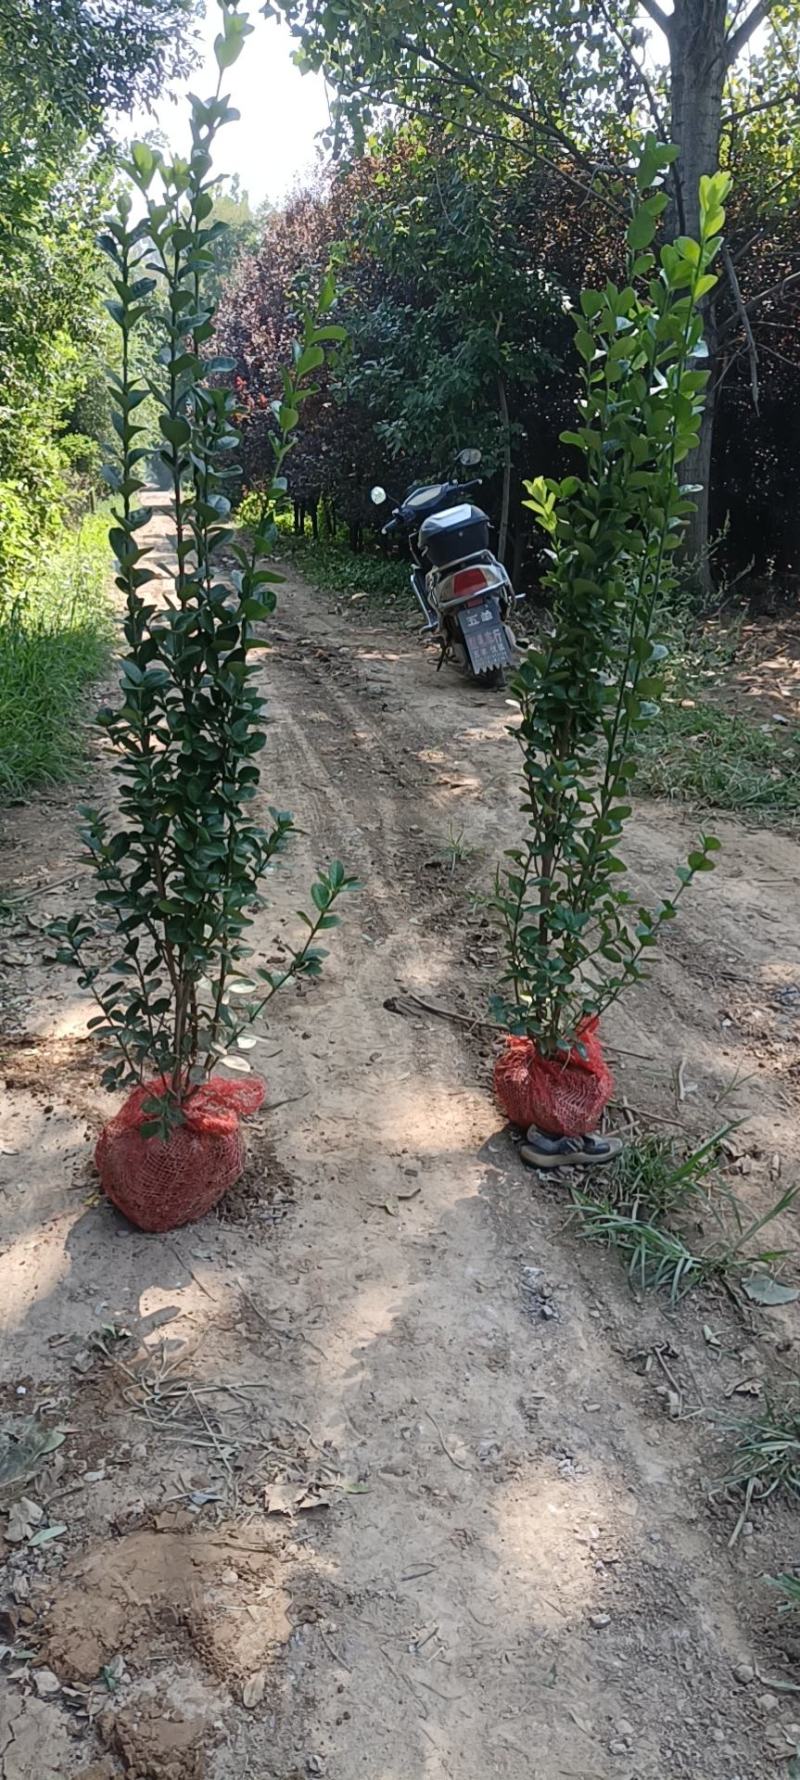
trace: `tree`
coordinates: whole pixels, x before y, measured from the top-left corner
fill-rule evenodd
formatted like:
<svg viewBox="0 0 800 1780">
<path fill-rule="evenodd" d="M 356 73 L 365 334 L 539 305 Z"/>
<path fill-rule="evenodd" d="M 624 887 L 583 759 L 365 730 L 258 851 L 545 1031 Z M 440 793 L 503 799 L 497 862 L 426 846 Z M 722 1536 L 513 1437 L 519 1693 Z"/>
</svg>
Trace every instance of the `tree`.
<svg viewBox="0 0 800 1780">
<path fill-rule="evenodd" d="M 238 175 L 220 180 L 214 195 L 211 222 L 219 222 L 224 226 L 214 242 L 215 268 L 209 276 L 209 293 L 216 305 L 224 287 L 230 281 L 239 258 L 255 247 L 259 234 L 259 222 L 251 207 L 248 194 L 241 186 Z"/>
<path fill-rule="evenodd" d="M 102 131 L 109 116 L 152 101 L 169 79 L 185 71 L 195 57 L 189 29 L 202 12 L 199 0 L 159 0 L 159 5 L 130 5 L 127 0 L 0 0 L 0 88 L 4 134 L 15 137 L 23 122 L 28 130 L 52 130 L 54 122 L 79 133 Z"/>
<path fill-rule="evenodd" d="M 477 443 L 484 453 L 484 474 L 496 474 L 500 483 L 499 552 L 506 556 L 513 475 L 521 475 L 527 442 L 525 420 L 542 376 L 562 363 L 553 348 L 564 323 L 564 292 L 531 243 L 529 195 L 515 155 L 480 147 L 467 155 L 457 141 L 442 143 L 417 124 L 387 135 L 374 157 L 373 187 L 358 206 L 345 250 L 352 295 L 350 330 L 353 351 L 341 382 L 375 417 L 376 431 L 393 458 L 410 461 L 427 474 L 442 474 L 459 446 Z"/>
<path fill-rule="evenodd" d="M 545 424 L 556 441 L 565 404 L 561 373 L 572 342 L 560 265 L 567 265 L 570 288 L 578 290 L 592 231 L 564 228 L 562 240 L 575 259 L 558 254 L 554 273 L 545 272 L 551 229 L 559 226 L 554 206 L 534 199 L 530 164 L 513 154 L 478 149 L 471 154 L 414 124 L 391 130 L 313 189 L 295 196 L 281 215 L 270 218 L 256 253 L 242 259 L 222 301 L 218 335 L 221 349 L 235 357 L 241 403 L 248 409 L 244 457 L 247 479 L 259 481 L 279 371 L 308 268 L 335 259 L 349 343 L 304 414 L 304 428 L 290 470 L 292 493 L 301 501 L 328 495 L 340 519 L 357 528 L 369 513 L 368 484 L 382 476 L 393 488 L 413 478 L 442 474 L 458 446 L 477 443 L 484 453 L 485 497 L 496 515 L 503 547 L 510 513 L 516 557 L 529 530 L 518 494 Z"/>
<path fill-rule="evenodd" d="M 658 130 L 679 146 L 666 225 L 668 239 L 696 227 L 698 180 L 724 162 L 734 136 L 754 116 L 772 115 L 797 93 L 797 0 L 735 0 L 730 12 L 722 0 L 675 0 L 669 14 L 659 0 L 642 0 L 665 52 L 651 74 L 645 61 L 641 14 L 635 0 L 563 0 L 521 8 L 511 0 L 498 0 L 489 8 L 474 0 L 454 0 L 432 9 L 422 0 L 396 0 L 378 7 L 370 0 L 280 0 L 264 9 L 286 14 L 300 42 L 299 64 L 324 69 L 336 92 L 334 142 L 349 134 L 358 140 L 387 103 L 428 118 L 453 135 L 508 141 L 554 169 L 565 183 L 599 194 L 603 204 L 618 205 L 613 176 L 625 168 L 643 107 Z M 704 565 L 707 561 L 709 480 L 717 381 L 718 302 L 705 310 L 711 379 L 699 446 L 686 474 L 702 485 L 688 546 Z M 726 275 L 741 334 L 746 338 L 750 320 L 726 261 Z M 754 37 L 764 25 L 766 41 L 755 54 Z"/>
<path fill-rule="evenodd" d="M 14 590 L 47 531 L 57 527 L 63 512 L 65 455 L 59 441 L 70 425 L 81 427 L 92 413 L 99 430 L 108 414 L 104 403 L 97 407 L 98 367 L 107 330 L 96 233 L 113 169 L 110 115 L 152 98 L 167 78 L 191 64 L 188 29 L 197 10 L 196 0 L 166 0 L 158 6 L 132 6 L 117 0 L 0 0 L 0 485 L 0 594 Z"/>
</svg>

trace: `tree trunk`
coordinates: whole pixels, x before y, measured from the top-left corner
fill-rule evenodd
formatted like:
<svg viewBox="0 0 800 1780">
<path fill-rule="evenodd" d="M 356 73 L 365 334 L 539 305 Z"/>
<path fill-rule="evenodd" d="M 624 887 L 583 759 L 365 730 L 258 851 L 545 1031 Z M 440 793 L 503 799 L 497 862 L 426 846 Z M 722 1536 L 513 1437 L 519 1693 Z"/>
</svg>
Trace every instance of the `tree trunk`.
<svg viewBox="0 0 800 1780">
<path fill-rule="evenodd" d="M 503 478 L 498 545 L 498 557 L 501 563 L 505 563 L 508 545 L 512 468 L 511 429 L 506 387 L 502 373 L 499 372 L 497 381 L 498 399 L 503 441 Z"/>
<path fill-rule="evenodd" d="M 671 130 L 673 143 L 680 148 L 667 220 L 668 239 L 683 233 L 696 237 L 699 227 L 699 183 L 701 176 L 713 174 L 718 168 L 722 101 L 727 69 L 726 0 L 676 0 L 667 30 L 671 69 Z M 699 445 L 681 467 L 682 481 L 702 485 L 702 491 L 694 497 L 697 506 L 688 524 L 685 554 L 697 563 L 698 580 L 706 591 L 712 586 L 708 554 L 710 479 L 713 441 L 715 364 L 712 315 L 706 309 L 705 332 L 710 375 Z"/>
</svg>

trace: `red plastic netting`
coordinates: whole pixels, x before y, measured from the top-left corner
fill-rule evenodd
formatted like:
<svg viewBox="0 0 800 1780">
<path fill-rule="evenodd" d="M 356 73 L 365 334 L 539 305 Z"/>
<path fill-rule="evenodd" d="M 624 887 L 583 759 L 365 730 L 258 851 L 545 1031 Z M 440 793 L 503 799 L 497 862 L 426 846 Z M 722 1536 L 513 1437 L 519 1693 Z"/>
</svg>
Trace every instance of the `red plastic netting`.
<svg viewBox="0 0 800 1780">
<path fill-rule="evenodd" d="M 162 1096 L 168 1086 L 163 1076 L 142 1085 L 133 1092 L 118 1113 L 104 1127 L 96 1146 L 95 1159 L 105 1195 L 141 1230 L 160 1233 L 204 1216 L 241 1174 L 245 1160 L 240 1118 L 256 1111 L 263 1101 L 267 1085 L 255 1076 L 241 1083 L 214 1077 L 197 1088 L 183 1107 L 184 1123 L 174 1128 L 167 1141 L 142 1135 L 141 1126 L 147 1119 L 143 1102 Z"/>
<path fill-rule="evenodd" d="M 524 1129 L 532 1125 L 551 1136 L 582 1136 L 594 1131 L 613 1090 L 613 1079 L 597 1035 L 598 1019 L 594 1018 L 582 1024 L 577 1033 L 581 1049 L 574 1048 L 564 1057 L 549 1059 L 541 1057 L 532 1040 L 522 1037 L 509 1037 L 494 1070 L 495 1093 L 509 1120 Z"/>
</svg>

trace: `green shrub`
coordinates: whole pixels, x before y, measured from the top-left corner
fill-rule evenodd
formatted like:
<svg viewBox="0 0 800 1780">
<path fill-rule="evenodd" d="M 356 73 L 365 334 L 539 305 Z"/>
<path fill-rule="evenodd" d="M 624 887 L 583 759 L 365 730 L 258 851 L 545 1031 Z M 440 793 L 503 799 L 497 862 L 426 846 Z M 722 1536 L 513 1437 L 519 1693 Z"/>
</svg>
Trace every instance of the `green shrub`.
<svg viewBox="0 0 800 1780">
<path fill-rule="evenodd" d="M 65 780 L 73 772 L 82 752 L 82 695 L 104 666 L 111 635 L 111 611 L 108 589 L 110 562 L 106 516 L 98 514 L 87 517 L 78 529 L 44 552 L 36 569 L 30 571 L 19 593 L 0 612 L 0 794 L 14 797 L 36 782 Z"/>
<path fill-rule="evenodd" d="M 678 152 L 648 136 L 636 171 L 637 197 L 628 232 L 627 283 L 581 292 L 575 339 L 582 366 L 577 428 L 560 436 L 583 457 L 583 473 L 556 481 L 541 477 L 527 485 L 533 512 L 549 540 L 551 566 L 544 580 L 553 604 L 553 632 L 526 655 L 511 686 L 522 716 L 516 735 L 522 754 L 523 823 L 518 844 L 506 850 L 492 903 L 504 935 L 505 963 L 496 1015 L 512 1032 L 526 1034 L 545 1059 L 567 1053 L 609 1006 L 647 975 L 648 956 L 696 873 L 711 870 L 719 841 L 704 835 L 677 870 L 678 888 L 653 906 L 636 906 L 622 855 L 639 738 L 659 712 L 668 649 L 656 628 L 674 579 L 671 565 L 694 505 L 680 468 L 697 444 L 708 371 L 693 368 L 703 338 L 702 301 L 717 281 L 710 269 L 718 249 L 730 176 L 721 174 L 701 180 L 698 241 L 682 236 L 656 254 L 650 249 L 668 201 L 664 183 Z"/>
<path fill-rule="evenodd" d="M 36 553 L 36 534 L 24 489 L 17 482 L 0 480 L 0 614 L 7 610 L 33 566 Z"/>
</svg>

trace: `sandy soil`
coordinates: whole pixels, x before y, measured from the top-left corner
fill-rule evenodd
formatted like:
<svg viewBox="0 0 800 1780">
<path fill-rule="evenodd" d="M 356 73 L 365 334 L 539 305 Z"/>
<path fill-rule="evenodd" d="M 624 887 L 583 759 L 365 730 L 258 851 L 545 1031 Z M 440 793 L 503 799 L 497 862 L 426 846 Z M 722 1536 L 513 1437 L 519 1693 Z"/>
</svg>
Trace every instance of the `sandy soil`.
<svg viewBox="0 0 800 1780">
<path fill-rule="evenodd" d="M 4 1427 L 34 1413 L 66 1437 L 23 1491 L 62 1532 L 38 1545 L 8 1542 L 0 1636 L 12 1648 L 0 1710 L 1 1779 L 142 1780 L 444 1780 L 731 1780 L 788 1774 L 800 1733 L 794 1636 L 762 1579 L 796 1558 L 794 1526 L 785 1510 L 756 1515 L 730 1550 L 736 1508 L 707 1494 L 723 1463 L 719 1417 L 747 1411 L 792 1364 L 793 1312 L 741 1316 L 723 1299 L 637 1303 L 614 1257 L 590 1249 L 565 1222 L 565 1190 L 526 1172 L 491 1100 L 489 1035 L 384 1006 L 404 991 L 480 1014 L 497 968 L 497 947 L 479 904 L 513 820 L 515 757 L 504 694 L 483 695 L 435 667 L 413 634 L 355 624 L 296 581 L 286 587 L 264 667 L 271 703 L 267 801 L 294 810 L 303 827 L 260 933 L 268 952 L 287 935 L 313 864 L 337 854 L 364 879 L 321 984 L 289 995 L 275 1017 L 264 1067 L 275 1109 L 254 1122 L 248 1175 L 218 1215 L 165 1239 L 133 1232 L 97 1197 L 90 1145 L 110 1107 L 96 1083 L 86 1004 L 51 958 L 43 923 L 87 891 L 67 797 L 8 813 L 1 864 L 13 914 L 0 931 L 5 1033 L 0 1158 Z M 733 1113 L 747 1120 L 735 1137 L 731 1184 L 757 1209 L 795 1176 L 798 1145 L 798 845 L 784 837 L 717 823 L 724 846 L 719 872 L 699 886 L 650 984 L 608 1020 L 620 1092 L 643 1125 L 706 1135 Z M 639 814 L 628 850 L 642 894 L 658 895 L 693 833 L 693 822 L 655 805 Z"/>
</svg>

